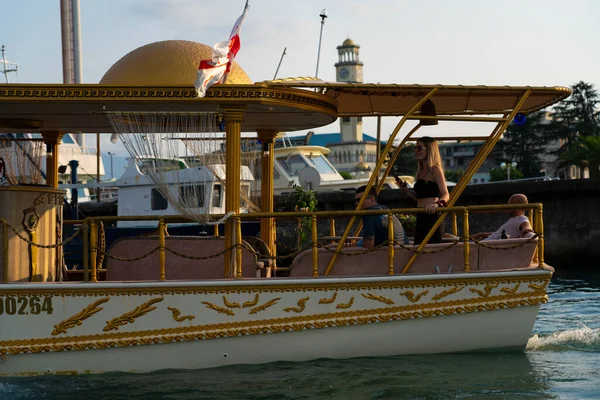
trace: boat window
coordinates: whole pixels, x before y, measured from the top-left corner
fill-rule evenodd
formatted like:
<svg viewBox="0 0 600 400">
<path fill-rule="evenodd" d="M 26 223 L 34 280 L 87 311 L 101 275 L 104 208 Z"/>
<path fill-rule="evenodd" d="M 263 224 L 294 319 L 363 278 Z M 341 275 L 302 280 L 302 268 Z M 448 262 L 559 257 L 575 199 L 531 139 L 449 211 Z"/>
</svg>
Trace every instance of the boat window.
<svg viewBox="0 0 600 400">
<path fill-rule="evenodd" d="M 286 173 L 291 176 L 298 176 L 298 173 L 303 169 L 308 166 L 305 160 L 299 155 L 291 155 L 287 156 L 278 157 L 277 160 L 280 164 Z"/>
<path fill-rule="evenodd" d="M 204 185 L 188 185 L 180 187 L 179 192 L 179 196 L 180 204 L 187 208 L 199 208 L 204 206 Z"/>
<path fill-rule="evenodd" d="M 75 144 L 75 143 L 71 134 L 67 134 L 62 137 L 61 142 L 63 144 Z"/>
<path fill-rule="evenodd" d="M 214 186 L 213 184 L 212 199 L 212 207 L 221 207 L 222 188 L 222 184 L 215 184 Z"/>
<path fill-rule="evenodd" d="M 309 158 L 313 163 L 315 168 L 317 169 L 319 173 L 324 174 L 334 174 L 337 172 L 336 171 L 325 158 L 322 154 L 316 154 L 318 155 L 313 155 Z"/>
<path fill-rule="evenodd" d="M 164 210 L 168 208 L 168 202 L 166 198 L 155 188 L 154 187 L 151 191 L 151 209 L 154 210 Z"/>
</svg>

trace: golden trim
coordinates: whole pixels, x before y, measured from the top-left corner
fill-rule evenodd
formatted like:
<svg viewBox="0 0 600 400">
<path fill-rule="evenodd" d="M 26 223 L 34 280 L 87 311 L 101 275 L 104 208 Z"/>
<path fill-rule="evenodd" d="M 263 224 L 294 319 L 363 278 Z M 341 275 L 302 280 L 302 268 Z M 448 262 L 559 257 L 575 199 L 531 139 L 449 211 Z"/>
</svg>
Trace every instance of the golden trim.
<svg viewBox="0 0 600 400">
<path fill-rule="evenodd" d="M 346 303 L 339 303 L 336 307 L 336 309 L 347 309 L 351 307 L 353 305 L 354 301 L 354 297 L 351 297 L 349 301 Z"/>
<path fill-rule="evenodd" d="M 158 297 L 150 300 L 144 303 L 132 310 L 126 313 L 107 322 L 106 326 L 103 329 L 103 331 L 118 330 L 119 326 L 135 322 L 136 319 L 158 308 L 151 305 L 163 301 L 165 297 Z"/>
<path fill-rule="evenodd" d="M 376 301 L 383 303 L 387 305 L 394 305 L 395 303 L 393 300 L 383 296 L 376 295 L 371 293 L 368 293 L 364 294 L 363 292 L 362 296 L 368 299 Z"/>
<path fill-rule="evenodd" d="M 409 301 L 412 302 L 418 302 L 422 296 L 427 295 L 429 292 L 430 291 L 426 290 L 416 295 L 411 291 L 409 291 L 401 292 L 400 295 L 405 296 L 406 296 Z"/>
<path fill-rule="evenodd" d="M 324 298 L 320 299 L 318 303 L 321 304 L 329 304 L 334 303 L 337 297 L 338 292 L 335 292 L 332 297 L 328 298 Z"/>
<path fill-rule="evenodd" d="M 517 283 L 515 287 L 511 289 L 509 288 L 501 288 L 500 291 L 508 294 L 512 294 L 516 293 L 520 286 L 520 283 Z"/>
<path fill-rule="evenodd" d="M 191 321 L 196 317 L 192 315 L 188 315 L 180 316 L 181 312 L 177 308 L 171 307 L 167 307 L 167 309 L 171 311 L 173 319 L 178 322 L 182 322 L 187 319 Z"/>
<path fill-rule="evenodd" d="M 300 313 L 304 311 L 305 310 L 306 302 L 311 298 L 307 297 L 306 297 L 301 299 L 297 301 L 297 307 L 292 307 L 284 308 L 283 311 L 288 312 L 293 312 Z"/>
<path fill-rule="evenodd" d="M 276 303 L 282 298 L 279 297 L 272 299 L 261 305 L 253 308 L 250 310 L 249 314 L 256 314 L 259 312 L 263 311 L 272 306 L 276 304 Z"/>
<path fill-rule="evenodd" d="M 66 334 L 68 329 L 72 328 L 78 325 L 82 325 L 83 321 L 91 316 L 104 309 L 98 306 L 109 301 L 111 298 L 106 297 L 98 300 L 85 307 L 85 308 L 78 313 L 62 321 L 56 325 L 54 325 L 54 329 L 51 334 L 52 336 L 62 333 Z"/>
<path fill-rule="evenodd" d="M 315 285 L 292 284 L 261 286 L 225 286 L 201 287 L 149 288 L 123 288 L 119 287 L 111 288 L 95 288 L 91 285 L 84 285 L 80 288 L 74 289 L 25 289 L 16 289 L 6 290 L 0 286 L 0 296 L 46 296 L 69 297 L 151 295 L 218 294 L 239 294 L 304 292 L 364 290 L 385 290 L 429 288 L 460 285 L 465 286 L 489 284 L 491 282 L 508 285 L 519 283 L 541 282 L 545 287 L 550 281 L 551 273 L 545 276 L 501 277 L 481 278 L 461 277 L 456 279 L 385 282 L 385 277 L 382 278 L 382 282 L 356 283 L 326 283 Z"/>
<path fill-rule="evenodd" d="M 440 293 L 436 295 L 431 298 L 432 301 L 437 301 L 452 294 L 460 292 L 465 286 L 456 286 L 452 288 L 451 288 Z"/>
<path fill-rule="evenodd" d="M 251 334 L 275 333 L 292 330 L 297 331 L 305 329 L 320 329 L 328 327 L 396 321 L 447 315 L 470 313 L 525 306 L 532 306 L 547 303 L 547 296 L 521 298 L 517 295 L 495 296 L 488 299 L 486 304 L 479 304 L 480 299 L 456 300 L 430 305 L 434 308 L 428 309 L 419 304 L 375 309 L 290 317 L 266 320 L 231 322 L 207 325 L 126 332 L 115 332 L 107 334 L 4 341 L 0 343 L 0 354 L 35 353 L 53 351 L 98 349 L 113 347 L 126 347 L 136 345 L 144 345 L 232 337 Z"/>
<path fill-rule="evenodd" d="M 498 286 L 498 284 L 490 283 L 491 284 L 486 284 L 483 291 L 480 290 L 475 288 L 470 288 L 470 291 L 479 295 L 480 297 L 487 298 L 490 296 L 492 290 Z"/>
<path fill-rule="evenodd" d="M 219 313 L 228 315 L 233 316 L 235 316 L 235 313 L 229 309 L 223 308 L 213 303 L 208 302 L 206 301 L 200 302 L 205 305 L 206 308 L 213 310 Z"/>
</svg>

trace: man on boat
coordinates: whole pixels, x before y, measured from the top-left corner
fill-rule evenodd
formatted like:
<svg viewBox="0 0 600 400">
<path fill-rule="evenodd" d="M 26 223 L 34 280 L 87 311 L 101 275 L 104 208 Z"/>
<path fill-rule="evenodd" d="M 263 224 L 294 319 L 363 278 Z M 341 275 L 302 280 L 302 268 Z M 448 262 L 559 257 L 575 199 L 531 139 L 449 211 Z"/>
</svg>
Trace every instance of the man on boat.
<svg viewBox="0 0 600 400">
<path fill-rule="evenodd" d="M 358 245 L 366 248 L 371 249 L 384 243 L 388 240 L 388 214 L 382 214 L 380 215 L 367 215 L 362 217 L 363 225 L 363 238 Z M 362 210 L 390 210 L 387 206 L 381 205 L 377 203 L 377 193 L 375 188 L 371 188 L 362 205 Z M 408 239 L 401 223 L 395 215 L 392 214 L 394 234 L 394 242 L 399 243 L 408 244 Z M 355 203 L 358 204 L 366 189 L 366 186 L 362 186 L 356 189 L 355 198 Z"/>
<path fill-rule="evenodd" d="M 529 237 L 535 235 L 528 218 L 524 215 L 525 213 L 523 209 L 513 209 L 508 212 L 512 217 L 493 233 L 479 233 L 472 236 L 473 239 L 479 240 L 483 239 L 485 241 L 512 238 Z M 513 194 L 509 199 L 508 204 L 528 204 L 528 198 L 523 194 Z"/>
</svg>

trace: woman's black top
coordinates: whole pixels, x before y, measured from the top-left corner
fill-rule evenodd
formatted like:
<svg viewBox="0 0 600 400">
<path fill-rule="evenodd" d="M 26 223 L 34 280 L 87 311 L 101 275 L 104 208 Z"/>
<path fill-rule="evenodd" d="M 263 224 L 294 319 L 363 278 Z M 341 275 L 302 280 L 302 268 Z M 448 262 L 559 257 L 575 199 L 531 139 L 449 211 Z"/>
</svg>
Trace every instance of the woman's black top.
<svg viewBox="0 0 600 400">
<path fill-rule="evenodd" d="M 440 192 L 437 182 L 423 179 L 418 179 L 414 186 L 414 188 L 417 199 L 430 198 L 436 198 L 440 196 Z"/>
</svg>

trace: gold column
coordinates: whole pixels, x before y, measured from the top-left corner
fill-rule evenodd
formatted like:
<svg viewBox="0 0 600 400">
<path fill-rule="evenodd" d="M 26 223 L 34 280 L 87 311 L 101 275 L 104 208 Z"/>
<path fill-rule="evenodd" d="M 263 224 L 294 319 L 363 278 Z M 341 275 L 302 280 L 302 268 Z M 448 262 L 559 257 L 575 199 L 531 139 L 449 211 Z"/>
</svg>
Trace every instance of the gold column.
<svg viewBox="0 0 600 400">
<path fill-rule="evenodd" d="M 41 134 L 45 144 L 46 144 L 46 182 L 49 187 L 54 188 L 58 188 L 58 153 L 60 144 L 64 133 L 59 131 L 42 131 Z"/>
<path fill-rule="evenodd" d="M 243 119 L 244 111 L 244 107 L 231 107 L 227 108 L 223 108 L 225 120 L 226 134 L 226 168 L 225 191 L 226 196 L 225 203 L 225 209 L 226 213 L 232 212 L 238 215 L 240 210 L 241 172 L 241 124 Z M 235 218 L 229 218 L 225 224 L 225 249 L 230 249 L 233 245 L 236 232 L 235 229 Z M 229 251 L 225 254 L 224 276 L 227 277 L 230 272 L 230 267 L 233 255 L 235 260 L 235 252 Z"/>
<path fill-rule="evenodd" d="M 273 197 L 274 185 L 273 181 L 274 173 L 274 151 L 277 132 L 270 130 L 258 130 L 257 134 L 262 146 L 261 171 L 261 212 L 270 213 L 274 211 Z M 266 244 L 271 254 L 275 254 L 275 242 L 276 234 L 273 218 L 261 218 L 260 223 L 260 237 Z"/>
</svg>

